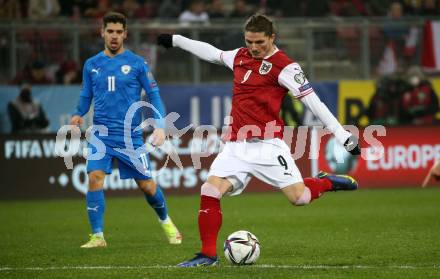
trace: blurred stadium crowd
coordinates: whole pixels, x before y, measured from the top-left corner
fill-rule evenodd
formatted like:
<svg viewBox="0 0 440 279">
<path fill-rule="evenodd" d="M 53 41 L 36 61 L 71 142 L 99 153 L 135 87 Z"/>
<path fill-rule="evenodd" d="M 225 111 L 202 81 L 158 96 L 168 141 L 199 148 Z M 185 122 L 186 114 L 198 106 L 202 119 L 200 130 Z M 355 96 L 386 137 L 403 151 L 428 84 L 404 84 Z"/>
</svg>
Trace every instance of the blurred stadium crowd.
<svg viewBox="0 0 440 279">
<path fill-rule="evenodd" d="M 74 0 L 70 1 L 48 0 L 1 0 L 0 5 L 0 18 L 7 19 L 31 19 L 66 18 L 72 19 L 91 18 L 100 18 L 109 10 L 122 12 L 130 18 L 178 18 L 182 20 L 194 19 L 205 20 L 220 18 L 243 18 L 255 12 L 260 12 L 277 17 L 308 17 L 341 16 L 345 17 L 356 16 L 386 16 L 390 5 L 394 1 L 386 0 L 370 0 L 366 1 L 356 0 L 300 0 L 296 1 L 284 0 L 166 0 L 162 1 L 156 0 Z M 402 0 L 405 15 L 435 16 L 440 14 L 440 0 Z"/>
<path fill-rule="evenodd" d="M 437 122 L 435 116 L 439 108 L 438 98 L 431 83 L 427 77 L 419 67 L 413 66 L 403 73 L 399 72 L 394 74 L 385 76 L 378 80 L 375 93 L 370 101 L 367 113 L 371 124 L 390 126 L 403 125 L 431 125 Z"/>
<path fill-rule="evenodd" d="M 8 80 L 0 77 L 0 83 L 19 84 L 26 82 L 33 84 L 76 84 L 81 82 L 81 64 L 85 58 L 99 51 L 100 43 L 90 43 L 87 48 L 81 46 L 80 52 L 81 57 L 76 59 L 66 54 L 66 38 L 53 28 L 55 22 L 73 23 L 85 20 L 96 22 L 108 11 L 118 11 L 127 15 L 130 20 L 167 21 L 177 21 L 183 25 L 193 23 L 204 23 L 213 25 L 217 22 L 225 23 L 225 19 L 235 19 L 240 23 L 249 15 L 256 12 L 266 13 L 278 19 L 285 18 L 333 19 L 354 17 L 358 19 L 364 17 L 379 18 L 385 22 L 382 28 L 370 27 L 368 35 L 371 41 L 371 60 L 374 65 L 386 48 L 391 46 L 398 62 L 405 68 L 419 62 L 419 57 L 416 52 L 421 43 L 415 41 L 420 38 L 421 31 L 401 23 L 404 19 L 420 16 L 434 18 L 440 15 L 440 0 L 407 0 L 403 1 L 377 0 L 364 1 L 356 0 L 311 0 L 307 1 L 269 0 L 131 0 L 110 1 L 106 0 L 76 0 L 70 1 L 48 0 L 1 0 L 0 5 L 0 23 L 37 21 L 51 24 L 51 29 L 44 30 L 40 29 L 16 32 L 23 42 L 17 45 L 22 48 L 25 42 L 29 45 L 25 62 L 19 61 L 15 74 Z M 336 29 L 336 38 L 341 43 L 340 51 L 346 51 L 349 58 L 358 59 L 359 53 L 360 29 L 346 27 Z M 324 48 L 335 39 L 331 34 L 315 34 L 315 49 Z M 3 48 L 2 59 L 8 60 L 9 36 L 5 32 L 0 39 L 0 48 Z M 392 64 L 379 65 L 378 74 L 386 74 L 396 71 Z M 87 41 L 96 40 L 97 34 L 93 33 Z M 294 56 L 299 60 L 303 59 L 296 51 Z M 222 48 L 221 42 L 217 42 L 216 46 Z M 237 39 L 228 37 L 229 42 Z M 232 47 L 228 45 L 225 49 Z M 49 44 L 50 48 L 44 44 Z"/>
</svg>

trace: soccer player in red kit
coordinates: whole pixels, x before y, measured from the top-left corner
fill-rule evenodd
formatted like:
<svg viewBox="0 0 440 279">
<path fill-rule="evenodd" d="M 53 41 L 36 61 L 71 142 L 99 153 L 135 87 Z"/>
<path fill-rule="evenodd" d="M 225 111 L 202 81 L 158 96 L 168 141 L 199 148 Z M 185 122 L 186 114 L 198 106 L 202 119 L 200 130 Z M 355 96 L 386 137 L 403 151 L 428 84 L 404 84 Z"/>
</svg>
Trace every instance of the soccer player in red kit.
<svg viewBox="0 0 440 279">
<path fill-rule="evenodd" d="M 292 204 L 297 206 L 306 205 L 327 191 L 354 190 L 358 187 L 357 182 L 351 177 L 320 172 L 316 178 L 307 178 L 303 179 L 291 155 L 289 147 L 282 139 L 284 124 L 279 115 L 282 99 L 288 91 L 307 105 L 345 147 L 351 154 L 360 155 L 360 150 L 357 139 L 343 128 L 323 103 L 318 98 L 299 65 L 292 60 L 274 44 L 275 36 L 273 22 L 265 15 L 255 14 L 247 20 L 244 27 L 244 39 L 247 47 L 228 51 L 222 51 L 209 44 L 178 35 L 162 34 L 158 36 L 158 44 L 167 48 L 178 47 L 189 52 L 206 61 L 226 66 L 232 70 L 234 75 L 231 117 L 232 122 L 225 145 L 212 164 L 206 181 L 201 187 L 201 200 L 198 220 L 202 249 L 195 257 L 178 265 L 184 267 L 218 265 L 216 249 L 217 236 L 222 222 L 222 215 L 220 201 L 223 195 L 236 195 L 241 193 L 253 176 L 281 190 Z"/>
</svg>

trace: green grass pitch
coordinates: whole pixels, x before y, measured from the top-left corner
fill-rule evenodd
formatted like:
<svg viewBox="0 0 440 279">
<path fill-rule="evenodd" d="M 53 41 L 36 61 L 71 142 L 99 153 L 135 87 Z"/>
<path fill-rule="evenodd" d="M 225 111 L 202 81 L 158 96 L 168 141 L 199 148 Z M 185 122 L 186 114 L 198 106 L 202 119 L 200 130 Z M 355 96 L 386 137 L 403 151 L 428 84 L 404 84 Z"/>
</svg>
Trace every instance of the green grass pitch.
<svg viewBox="0 0 440 279">
<path fill-rule="evenodd" d="M 362 190 L 348 193 L 329 193 L 309 206 L 301 207 L 292 207 L 281 193 L 249 194 L 222 199 L 223 225 L 220 235 L 218 251 L 221 261 L 220 267 L 181 269 L 173 266 L 192 256 L 200 247 L 198 236 L 197 221 L 199 198 L 195 196 L 187 197 L 167 197 L 171 215 L 184 235 L 184 243 L 179 246 L 168 245 L 153 212 L 147 205 L 141 195 L 134 198 L 108 198 L 105 220 L 105 233 L 109 248 L 96 250 L 83 250 L 78 247 L 87 240 L 89 231 L 84 200 L 61 200 L 22 202 L 0 202 L 0 278 L 440 278 L 440 188 L 424 189 Z M 239 229 L 250 230 L 260 239 L 262 255 L 255 266 L 232 267 L 225 260 L 222 249 L 223 241 L 227 235 Z"/>
</svg>

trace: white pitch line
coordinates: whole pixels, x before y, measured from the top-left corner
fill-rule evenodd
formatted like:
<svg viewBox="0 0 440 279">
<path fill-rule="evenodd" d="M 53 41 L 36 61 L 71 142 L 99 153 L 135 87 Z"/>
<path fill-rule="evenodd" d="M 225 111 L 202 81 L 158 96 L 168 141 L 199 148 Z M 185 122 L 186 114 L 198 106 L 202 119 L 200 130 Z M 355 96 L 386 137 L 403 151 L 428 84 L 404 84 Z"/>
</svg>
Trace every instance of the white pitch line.
<svg viewBox="0 0 440 279">
<path fill-rule="evenodd" d="M 255 265 L 243 267 L 227 265 L 222 266 L 222 268 L 251 268 L 268 269 L 297 269 L 301 270 L 320 269 L 440 269 L 440 265 L 426 266 L 398 265 L 379 266 L 365 265 L 295 265 Z M 64 270 L 121 270 L 144 269 L 176 269 L 181 267 L 171 266 L 151 265 L 153 266 L 65 266 L 33 267 L 0 267 L 0 271 L 41 271 Z"/>
</svg>

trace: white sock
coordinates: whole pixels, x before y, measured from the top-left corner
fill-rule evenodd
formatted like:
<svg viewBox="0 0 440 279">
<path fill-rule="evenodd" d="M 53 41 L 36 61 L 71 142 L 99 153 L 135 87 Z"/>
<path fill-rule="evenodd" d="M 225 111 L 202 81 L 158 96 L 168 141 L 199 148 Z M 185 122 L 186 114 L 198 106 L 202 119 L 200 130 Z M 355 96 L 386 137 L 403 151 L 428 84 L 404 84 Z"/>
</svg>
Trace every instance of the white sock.
<svg viewBox="0 0 440 279">
<path fill-rule="evenodd" d="M 104 238 L 104 236 L 103 232 L 98 232 L 100 233 L 95 233 L 94 235 L 101 238 Z"/>
<path fill-rule="evenodd" d="M 167 224 L 171 223 L 171 220 L 169 216 L 167 215 L 166 219 L 164 220 L 160 220 L 159 218 L 159 222 L 162 224 Z"/>
</svg>

